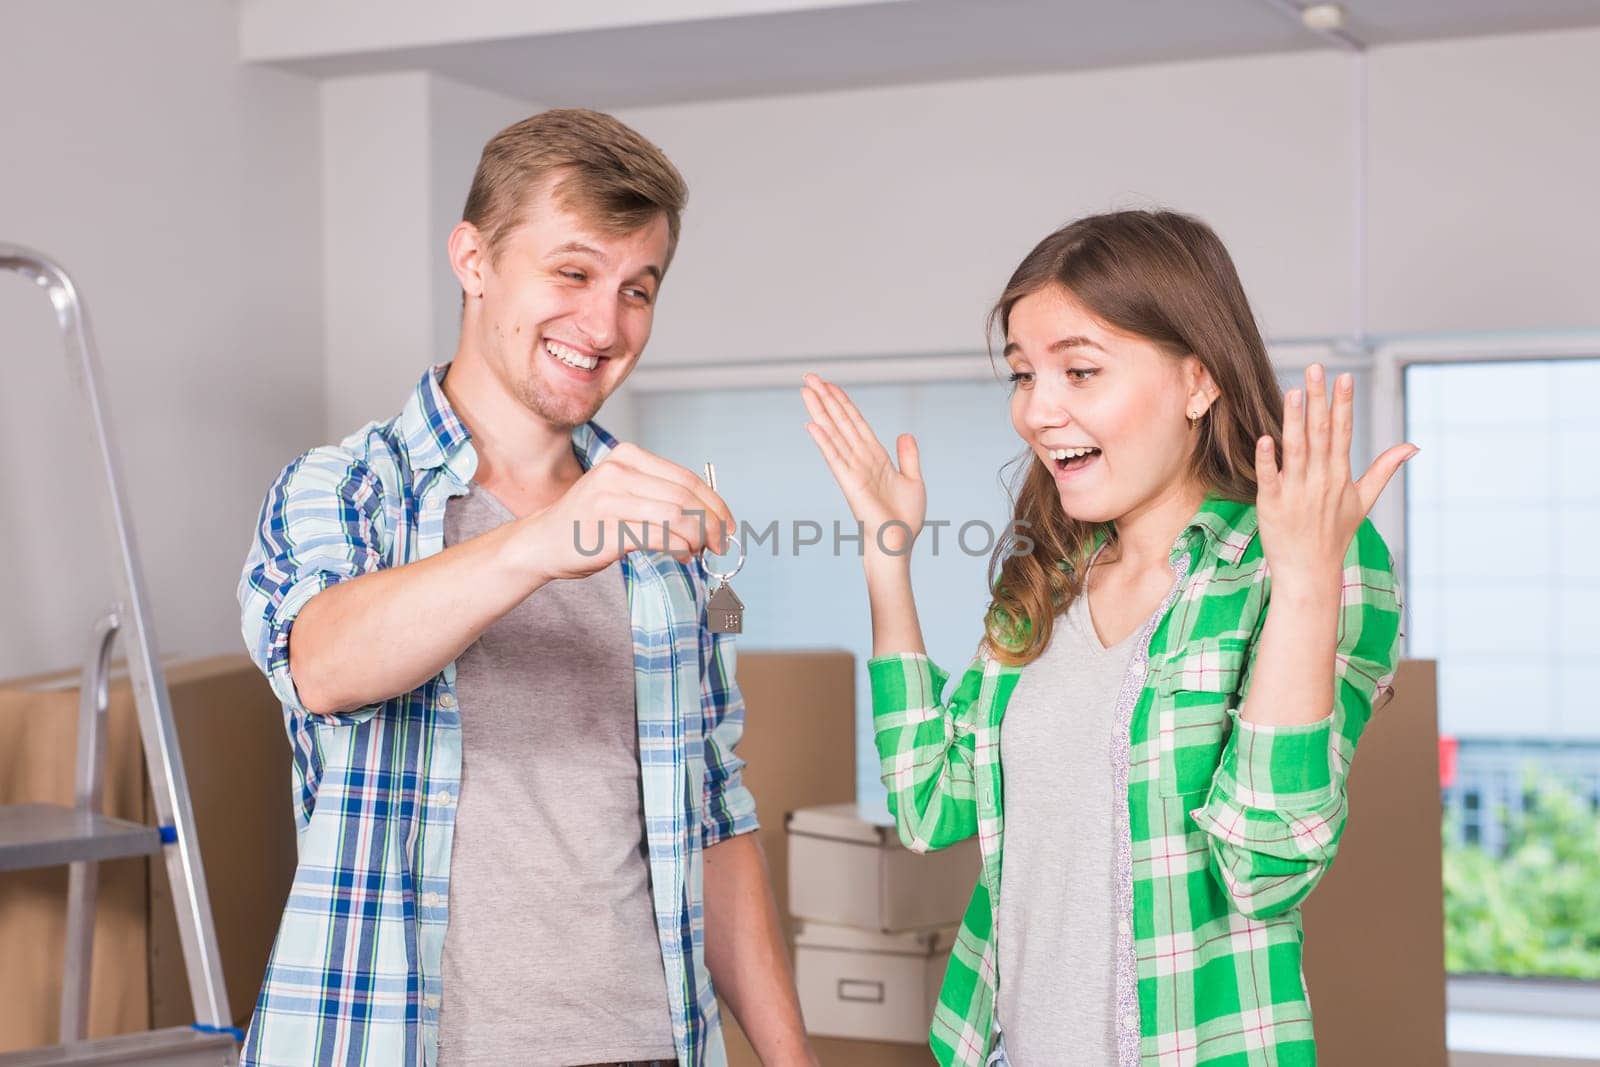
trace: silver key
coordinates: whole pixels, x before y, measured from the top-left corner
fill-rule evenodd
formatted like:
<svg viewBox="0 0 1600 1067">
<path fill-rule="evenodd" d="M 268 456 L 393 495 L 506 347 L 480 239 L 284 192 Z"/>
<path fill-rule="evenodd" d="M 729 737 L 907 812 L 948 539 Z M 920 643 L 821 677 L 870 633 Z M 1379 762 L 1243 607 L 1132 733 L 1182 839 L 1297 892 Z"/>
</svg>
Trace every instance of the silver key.
<svg viewBox="0 0 1600 1067">
<path fill-rule="evenodd" d="M 745 552 L 739 539 L 730 533 L 727 539 L 739 548 L 739 559 L 733 570 L 726 573 L 720 573 L 712 569 L 705 561 L 705 548 L 701 554 L 701 562 L 709 576 L 716 581 L 707 601 L 707 621 L 710 632 L 716 634 L 742 634 L 744 605 L 729 583 L 745 563 Z M 708 461 L 704 468 L 704 480 L 712 490 L 717 491 L 714 465 Z"/>
</svg>

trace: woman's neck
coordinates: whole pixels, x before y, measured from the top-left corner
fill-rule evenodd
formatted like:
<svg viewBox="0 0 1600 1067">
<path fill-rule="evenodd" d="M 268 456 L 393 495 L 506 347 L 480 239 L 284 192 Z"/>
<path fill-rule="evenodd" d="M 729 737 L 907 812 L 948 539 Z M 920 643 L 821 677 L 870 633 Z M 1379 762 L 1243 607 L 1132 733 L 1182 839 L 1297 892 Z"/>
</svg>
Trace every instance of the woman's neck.
<svg viewBox="0 0 1600 1067">
<path fill-rule="evenodd" d="M 1114 552 L 1114 562 L 1137 571 L 1166 569 L 1173 544 L 1205 501 L 1207 491 L 1202 487 L 1187 485 L 1176 485 L 1140 505 L 1115 520 L 1117 544 L 1108 553 Z"/>
</svg>

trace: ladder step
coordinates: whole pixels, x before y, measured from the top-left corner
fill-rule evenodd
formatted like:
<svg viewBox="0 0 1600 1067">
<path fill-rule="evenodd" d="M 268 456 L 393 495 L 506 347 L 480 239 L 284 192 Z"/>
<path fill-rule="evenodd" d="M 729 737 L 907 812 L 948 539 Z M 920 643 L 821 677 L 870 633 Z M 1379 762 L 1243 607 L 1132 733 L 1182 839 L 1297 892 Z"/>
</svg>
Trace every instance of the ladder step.
<svg viewBox="0 0 1600 1067">
<path fill-rule="evenodd" d="M 72 807 L 44 804 L 0 805 L 0 871 L 64 865 L 76 861 L 99 861 L 131 856 L 155 854 L 162 847 L 158 828 L 96 814 Z"/>
<path fill-rule="evenodd" d="M 161 1065 L 165 1067 L 234 1067 L 238 1062 L 236 1045 L 229 1035 L 217 1033 L 202 1033 L 187 1027 L 180 1027 L 121 1035 L 109 1038 L 0 1054 L 0 1067 L 81 1067 L 85 1065 Z"/>
</svg>

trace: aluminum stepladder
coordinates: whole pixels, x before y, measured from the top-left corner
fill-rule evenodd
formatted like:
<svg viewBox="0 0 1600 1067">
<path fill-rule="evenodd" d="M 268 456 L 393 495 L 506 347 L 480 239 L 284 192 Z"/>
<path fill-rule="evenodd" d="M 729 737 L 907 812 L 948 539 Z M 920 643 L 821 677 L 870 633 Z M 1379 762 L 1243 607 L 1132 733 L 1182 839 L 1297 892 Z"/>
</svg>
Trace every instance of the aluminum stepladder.
<svg viewBox="0 0 1600 1067">
<path fill-rule="evenodd" d="M 236 1065 L 237 1050 L 189 795 L 165 678 L 156 651 L 138 553 L 129 521 L 119 462 L 98 389 L 98 361 L 86 313 L 70 277 L 50 259 L 24 248 L 0 243 L 0 269 L 19 273 L 47 291 L 63 337 L 70 372 L 89 409 L 115 562 L 114 599 L 96 625 L 81 676 L 74 807 L 39 804 L 0 806 L 0 871 L 69 865 L 67 928 L 59 1045 L 0 1055 L 0 1067 L 99 1064 L 169 1064 L 176 1067 Z M 160 853 L 165 858 L 196 1020 L 193 1026 L 142 1032 L 93 1041 L 86 1040 L 98 863 L 107 859 Z M 131 682 L 157 827 L 100 815 L 111 657 L 119 634 Z"/>
</svg>

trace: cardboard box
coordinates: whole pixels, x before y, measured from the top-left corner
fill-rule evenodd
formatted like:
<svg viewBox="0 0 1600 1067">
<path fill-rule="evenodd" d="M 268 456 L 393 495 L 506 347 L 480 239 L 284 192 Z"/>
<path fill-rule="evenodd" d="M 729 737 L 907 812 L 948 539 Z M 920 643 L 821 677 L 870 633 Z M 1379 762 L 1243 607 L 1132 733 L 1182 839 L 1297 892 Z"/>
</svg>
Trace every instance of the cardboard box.
<svg viewBox="0 0 1600 1067">
<path fill-rule="evenodd" d="M 0 991 L 0 1052 L 57 1043 L 63 978 L 68 870 L 61 867 L 0 872 Z M 0 687 L 0 804 L 34 802 L 73 805 L 79 681 L 74 673 L 23 678 Z M 127 857 L 99 865 L 88 1034 L 94 1038 L 148 1028 L 149 992 L 146 972 L 148 888 L 147 860 Z M 143 819 L 146 791 L 136 719 L 127 682 L 113 683 L 106 729 L 103 812 L 120 818 Z"/>
<path fill-rule="evenodd" d="M 855 656 L 838 650 L 767 652 L 739 650 L 737 657 L 737 677 L 746 707 L 745 731 L 737 752 L 745 762 L 743 780 L 755 798 L 761 829 L 757 832 L 767 859 L 779 916 L 788 923 L 789 854 L 784 824 L 787 814 L 797 809 L 826 803 L 853 802 L 856 787 Z"/>
<path fill-rule="evenodd" d="M 796 982 L 808 1028 L 812 1034 L 924 1045 L 957 928 L 893 934 L 866 931 L 855 928 L 803 922 L 795 935 Z"/>
<path fill-rule="evenodd" d="M 804 807 L 854 800 L 856 783 L 855 736 L 855 657 L 847 652 L 832 650 L 763 652 L 739 650 L 736 673 L 746 704 L 746 728 L 738 753 L 746 762 L 743 778 L 755 797 L 763 828 L 757 832 L 767 859 L 780 920 L 788 927 L 788 853 L 784 824 L 786 813 Z M 927 1047 L 814 1037 L 811 1045 L 824 1067 L 924 1067 L 933 1061 Z M 760 1061 L 724 1004 L 721 1018 L 731 1067 L 760 1067 Z"/>
<path fill-rule="evenodd" d="M 981 871 L 981 855 L 976 837 L 935 853 L 915 854 L 901 845 L 894 827 L 862 820 L 853 802 L 798 810 L 789 817 L 790 913 L 800 919 L 890 933 L 936 928 L 958 923 L 967 907 Z"/>
<path fill-rule="evenodd" d="M 1347 825 L 1333 866 L 1303 905 L 1305 975 L 1312 1006 L 1320 1060 L 1329 1064 L 1405 1064 L 1409 1067 L 1442 1067 L 1446 1064 L 1440 785 L 1439 781 L 1436 664 L 1428 660 L 1405 660 L 1398 666 L 1393 700 L 1376 712 L 1358 746 L 1347 785 L 1350 808 Z"/>
<path fill-rule="evenodd" d="M 296 863 L 288 752 L 280 706 L 260 674 L 245 656 L 224 656 L 165 667 L 192 800 L 233 1023 L 243 1027 L 251 1014 Z M 164 862 L 156 856 L 100 864 L 88 1034 L 99 1037 L 194 1021 Z M 0 873 L 0 939 L 7 963 L 0 971 L 0 1051 L 55 1043 L 58 1037 L 66 906 L 66 868 Z M 0 689 L 0 802 L 72 803 L 79 675 L 71 672 L 10 681 Z M 113 676 L 107 720 L 105 814 L 154 823 L 130 686 L 124 676 Z"/>
</svg>

